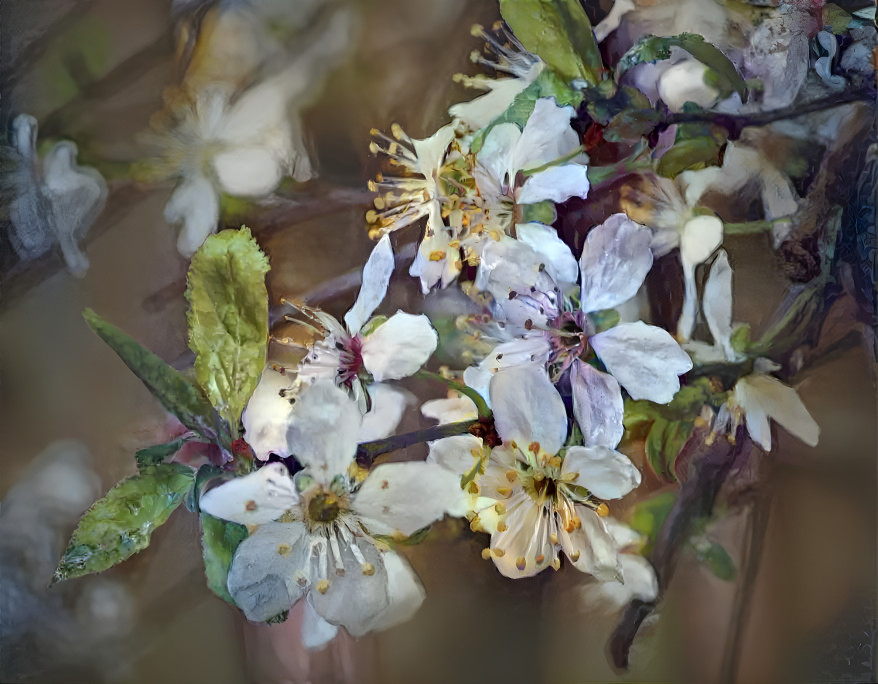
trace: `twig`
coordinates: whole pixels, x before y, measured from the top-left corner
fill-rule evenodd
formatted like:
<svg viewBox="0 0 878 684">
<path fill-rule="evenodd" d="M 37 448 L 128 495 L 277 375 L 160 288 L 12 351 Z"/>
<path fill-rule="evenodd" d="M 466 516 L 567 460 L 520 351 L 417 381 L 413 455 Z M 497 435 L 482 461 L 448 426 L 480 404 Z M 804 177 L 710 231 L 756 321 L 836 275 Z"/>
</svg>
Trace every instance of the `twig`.
<svg viewBox="0 0 878 684">
<path fill-rule="evenodd" d="M 360 465 L 369 466 L 377 456 L 413 445 L 452 436 L 456 436 L 470 433 L 471 428 L 480 424 L 479 420 L 470 420 L 436 426 L 383 439 L 366 442 L 358 445 L 356 456 L 357 461 Z"/>
</svg>

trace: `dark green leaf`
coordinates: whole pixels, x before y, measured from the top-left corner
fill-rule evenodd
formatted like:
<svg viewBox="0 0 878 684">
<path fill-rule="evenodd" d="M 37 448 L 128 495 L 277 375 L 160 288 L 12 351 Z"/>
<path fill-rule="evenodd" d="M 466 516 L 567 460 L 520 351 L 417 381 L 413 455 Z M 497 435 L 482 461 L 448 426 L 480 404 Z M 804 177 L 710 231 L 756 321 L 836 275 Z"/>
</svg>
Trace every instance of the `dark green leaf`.
<svg viewBox="0 0 878 684">
<path fill-rule="evenodd" d="M 132 338 L 104 320 L 90 309 L 85 309 L 83 316 L 89 325 L 117 354 L 162 404 L 170 412 L 187 428 L 212 441 L 230 442 L 227 430 L 215 410 L 196 387 L 160 358 L 139 344 Z"/>
<path fill-rule="evenodd" d="M 609 142 L 619 142 L 636 140 L 649 134 L 661 120 L 662 116 L 654 110 L 650 109 L 626 110 L 613 117 L 603 132 L 603 139 Z"/>
<path fill-rule="evenodd" d="M 209 237 L 193 257 L 190 265 L 186 295 L 189 305 L 189 346 L 196 354 L 195 369 L 198 382 L 213 405 L 230 426 L 233 436 L 237 436 L 238 423 L 242 412 L 258 382 L 265 365 L 268 335 L 268 297 L 264 278 L 269 269 L 268 261 L 246 227 L 238 231 L 228 230 Z"/>
<path fill-rule="evenodd" d="M 167 458 L 177 453 L 190 438 L 184 436 L 167 443 L 156 445 L 138 450 L 135 455 L 139 471 L 146 467 L 160 464 Z"/>
<path fill-rule="evenodd" d="M 227 590 L 227 575 L 235 552 L 238 546 L 248 535 L 246 527 L 235 523 L 224 521 L 203 513 L 201 513 L 203 556 L 208 587 L 218 596 L 229 603 L 235 604 Z"/>
<path fill-rule="evenodd" d="M 726 550 L 720 545 L 707 539 L 703 539 L 692 542 L 698 560 L 702 563 L 718 578 L 725 581 L 733 581 L 737 575 L 737 571 L 736 566 L 733 560 Z"/>
<path fill-rule="evenodd" d="M 234 477 L 234 475 L 212 464 L 204 464 L 198 470 L 195 476 L 192 488 L 188 492 L 185 500 L 186 508 L 192 512 L 199 512 L 199 502 L 201 494 L 209 481 L 215 478 L 221 478 L 228 479 Z"/>
<path fill-rule="evenodd" d="M 139 474 L 123 480 L 110 490 L 104 498 L 94 503 L 80 520 L 54 575 L 53 582 L 64 580 L 103 571 L 123 561 L 148 546 L 152 532 L 166 521 L 172 512 L 180 505 L 194 478 L 192 470 L 180 464 L 163 464 L 146 468 Z"/>
<path fill-rule="evenodd" d="M 675 477 L 669 463 L 666 462 L 665 455 L 665 449 L 666 431 L 673 423 L 661 417 L 656 417 L 649 430 L 645 442 L 645 451 L 647 459 L 653 471 L 662 479 L 669 482 L 674 481 Z"/>
<path fill-rule="evenodd" d="M 530 204 L 521 205 L 523 223 L 536 222 L 551 226 L 557 218 L 557 214 L 554 202 L 547 200 L 546 201 Z"/>
<path fill-rule="evenodd" d="M 704 136 L 684 140 L 676 143 L 662 155 L 657 164 L 656 170 L 661 176 L 672 179 L 685 170 L 695 170 L 718 165 L 719 155 L 722 144 L 712 136 Z"/>
<path fill-rule="evenodd" d="M 580 79 L 591 85 L 596 84 L 603 69 L 602 61 L 590 22 L 578 0 L 500 0 L 500 10 L 503 18 L 527 50 L 538 56 L 551 68 L 568 81 Z"/>
</svg>

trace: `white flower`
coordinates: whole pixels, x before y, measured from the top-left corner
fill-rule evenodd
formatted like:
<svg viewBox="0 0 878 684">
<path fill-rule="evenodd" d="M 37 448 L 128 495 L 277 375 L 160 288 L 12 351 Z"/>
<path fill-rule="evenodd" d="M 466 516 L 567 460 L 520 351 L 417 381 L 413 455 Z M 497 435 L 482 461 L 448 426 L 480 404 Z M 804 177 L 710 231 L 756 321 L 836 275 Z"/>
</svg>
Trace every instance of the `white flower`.
<svg viewBox="0 0 878 684">
<path fill-rule="evenodd" d="M 332 626 L 343 627 L 354 636 L 390 627 L 410 618 L 424 599 L 424 590 L 408 563 L 374 535 L 408 536 L 447 514 L 460 515 L 465 511 L 465 499 L 455 475 L 435 464 L 408 462 L 377 465 L 363 481 L 354 463 L 361 416 L 356 403 L 343 391 L 329 382 L 318 382 L 301 392 L 291 414 L 287 435 L 292 453 L 305 468 L 291 480 L 285 467 L 277 462 L 209 491 L 201 499 L 201 510 L 223 519 L 259 527 L 239 546 L 229 571 L 228 590 L 250 621 L 264 621 L 288 609 L 304 597 L 314 611 L 305 643 L 315 648 L 336 634 Z"/>
<path fill-rule="evenodd" d="M 317 310 L 309 311 L 327 331 L 326 337 L 314 345 L 299 366 L 298 377 L 305 382 L 314 382 L 320 379 L 329 379 L 358 394 L 362 371 L 367 371 L 376 382 L 407 377 L 418 371 L 436 349 L 438 336 L 425 315 L 414 315 L 399 311 L 366 334 L 362 333 L 363 326 L 384 298 L 394 266 L 394 258 L 389 238 L 386 234 L 374 248 L 363 270 L 363 283 L 356 302 L 344 317 L 344 327 L 333 317 Z"/>
<path fill-rule="evenodd" d="M 107 185 L 99 172 L 92 168 L 79 166 L 76 162 L 77 148 L 74 143 L 67 141 L 56 142 L 40 161 L 36 151 L 37 133 L 37 119 L 22 113 L 12 123 L 13 146 L 17 155 L 17 166 L 12 176 L 16 196 L 9 202 L 10 241 L 17 255 L 24 261 L 41 256 L 56 242 L 60 246 L 65 263 L 72 274 L 79 277 L 84 276 L 89 266 L 89 261 L 78 245 L 103 208 L 108 194 Z"/>
<path fill-rule="evenodd" d="M 495 508 L 502 517 L 491 537 L 490 556 L 502 574 L 514 578 L 531 576 L 549 567 L 558 569 L 562 550 L 577 569 L 605 579 L 618 579 L 619 565 L 615 547 L 601 516 L 607 514 L 608 508 L 603 501 L 622 497 L 640 483 L 640 473 L 625 456 L 606 446 L 587 442 L 585 446 L 563 447 L 567 429 L 567 418 L 563 402 L 543 371 L 531 365 L 499 371 L 491 381 L 490 389 L 496 429 L 504 444 L 493 449 L 478 484 L 480 496 L 496 500 Z"/>
</svg>

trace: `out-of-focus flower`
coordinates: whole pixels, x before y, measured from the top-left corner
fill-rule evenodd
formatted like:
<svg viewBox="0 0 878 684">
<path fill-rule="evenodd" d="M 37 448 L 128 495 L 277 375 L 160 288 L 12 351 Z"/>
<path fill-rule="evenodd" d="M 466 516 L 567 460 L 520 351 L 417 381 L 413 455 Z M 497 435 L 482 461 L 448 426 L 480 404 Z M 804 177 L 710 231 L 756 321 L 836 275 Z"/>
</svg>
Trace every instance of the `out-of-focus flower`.
<svg viewBox="0 0 878 684">
<path fill-rule="evenodd" d="M 16 167 L 13 172 L 12 183 L 14 195 L 9 205 L 9 215 L 12 227 L 10 242 L 21 260 L 30 260 L 45 254 L 55 242 L 60 246 L 65 263 L 72 274 L 82 278 L 90 265 L 79 244 L 105 205 L 108 190 L 102 175 L 93 168 L 80 166 L 76 163 L 77 146 L 68 140 L 55 143 L 40 161 L 36 151 L 38 124 L 34 117 L 22 113 L 13 120 L 12 133 Z"/>
<path fill-rule="evenodd" d="M 283 464 L 271 463 L 251 474 L 226 483 L 204 494 L 200 507 L 212 516 L 259 527 L 239 546 L 229 571 L 228 590 L 250 621 L 265 621 L 289 609 L 296 602 L 304 597 L 313 611 L 303 640 L 311 647 L 323 646 L 343 626 L 354 636 L 388 628 L 409 619 L 424 600 L 424 590 L 409 564 L 375 536 L 408 536 L 447 514 L 463 515 L 466 503 L 457 476 L 435 464 L 410 462 L 385 464 L 375 467 L 364 480 L 353 462 L 361 418 L 356 402 L 331 382 L 320 381 L 303 390 L 293 408 L 287 434 L 292 453 L 304 467 L 292 480 Z"/>
</svg>

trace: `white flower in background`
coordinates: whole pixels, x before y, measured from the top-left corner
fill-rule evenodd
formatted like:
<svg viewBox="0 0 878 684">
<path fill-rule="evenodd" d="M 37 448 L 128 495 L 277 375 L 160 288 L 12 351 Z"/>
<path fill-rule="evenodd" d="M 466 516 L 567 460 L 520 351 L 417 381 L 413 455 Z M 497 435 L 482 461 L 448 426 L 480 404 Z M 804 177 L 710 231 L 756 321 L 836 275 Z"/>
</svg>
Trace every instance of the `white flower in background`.
<svg viewBox="0 0 878 684">
<path fill-rule="evenodd" d="M 769 374 L 779 369 L 779 365 L 766 358 L 755 359 L 753 372 L 740 378 L 734 386 L 730 399 L 719 411 L 712 430 L 716 433 L 730 431 L 733 435 L 743 418 L 750 436 L 765 452 L 771 450 L 771 435 L 769 419 L 774 420 L 795 436 L 810 446 L 816 446 L 819 436 L 819 426 L 807 410 L 797 392 Z M 697 359 L 712 361 L 723 360 L 733 363 L 745 360 L 731 347 L 732 319 L 732 272 L 726 253 L 721 250 L 712 266 L 704 290 L 702 305 L 704 316 L 714 340 L 713 351 L 702 344 L 691 349 Z"/>
<path fill-rule="evenodd" d="M 462 515 L 467 505 L 457 476 L 435 464 L 416 462 L 391 463 L 376 466 L 364 480 L 356 476 L 360 471 L 354 464 L 361 415 L 355 401 L 330 382 L 320 381 L 302 391 L 293 409 L 287 433 L 292 453 L 304 467 L 292 480 L 283 464 L 274 463 L 208 491 L 201 499 L 201 509 L 217 518 L 259 527 L 238 547 L 228 573 L 228 590 L 249 620 L 265 621 L 287 610 L 304 597 L 309 613 L 302 640 L 310 647 L 319 647 L 334 636 L 340 626 L 354 636 L 388 628 L 410 619 L 425 598 L 423 587 L 407 561 L 377 539 L 375 535 L 408 536 L 446 515 Z"/>
<path fill-rule="evenodd" d="M 472 51 L 471 60 L 497 72 L 508 73 L 510 77 L 496 79 L 481 75 L 471 77 L 460 74 L 455 75 L 455 80 L 468 87 L 489 92 L 468 102 L 455 104 L 449 108 L 449 113 L 456 121 L 460 121 L 471 131 L 478 131 L 489 124 L 509 107 L 516 96 L 531 84 L 543 70 L 544 64 L 537 56 L 529 53 L 501 21 L 493 27 L 498 36 L 486 32 L 482 26 L 477 25 L 472 28 L 472 35 L 485 39 L 487 51 L 494 54 L 494 59 L 486 57 L 484 52 Z"/>
<path fill-rule="evenodd" d="M 602 519 L 609 511 L 604 501 L 624 496 L 640 483 L 641 475 L 629 459 L 609 446 L 605 431 L 596 426 L 592 433 L 596 439 L 586 438 L 585 446 L 563 447 L 567 431 L 567 416 L 562 399 L 541 369 L 531 366 L 520 366 L 498 372 L 491 381 L 490 391 L 496 429 L 503 443 L 492 450 L 483 474 L 477 480 L 480 496 L 495 499 L 501 519 L 491 537 L 489 556 L 503 575 L 514 578 L 531 576 L 549 567 L 558 569 L 562 550 L 577 569 L 603 579 L 619 579 L 619 565 L 615 546 Z"/>
<path fill-rule="evenodd" d="M 315 343 L 298 367 L 298 378 L 304 382 L 315 382 L 320 379 L 328 379 L 352 391 L 356 397 L 360 395 L 361 373 L 365 371 L 377 382 L 407 377 L 418 371 L 436 349 L 438 337 L 426 315 L 414 315 L 399 311 L 364 334 L 363 328 L 378 305 L 383 301 L 394 267 L 394 257 L 389 238 L 386 234 L 374 248 L 363 270 L 363 282 L 357 300 L 344 317 L 345 326 L 331 316 L 318 310 L 310 310 L 310 314 L 326 329 L 326 338 Z"/>
<path fill-rule="evenodd" d="M 79 277 L 84 276 L 90 264 L 79 244 L 103 208 L 108 194 L 107 185 L 100 173 L 93 168 L 80 166 L 76 163 L 77 147 L 73 142 L 65 141 L 55 143 L 40 161 L 36 149 L 38 125 L 34 117 L 22 113 L 12 122 L 12 141 L 17 158 L 12 180 L 15 195 L 9 204 L 9 216 L 12 229 L 9 236 L 14 250 L 21 260 L 30 260 L 45 254 L 55 242 L 60 246 L 65 263 L 72 274 Z"/>
<path fill-rule="evenodd" d="M 571 106 L 559 107 L 552 98 L 542 98 L 536 101 L 533 111 L 523 129 L 510 122 L 498 124 L 490 129 L 476 157 L 476 164 L 473 173 L 479 192 L 504 226 L 508 226 L 512 219 L 515 204 L 529 204 L 549 200 L 560 203 L 574 196 L 583 198 L 588 195 L 589 185 L 586 165 L 569 160 L 581 148 L 578 136 L 570 126 L 570 121 L 575 113 Z"/>
</svg>

